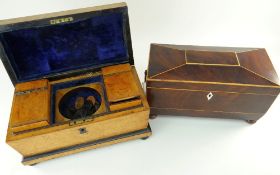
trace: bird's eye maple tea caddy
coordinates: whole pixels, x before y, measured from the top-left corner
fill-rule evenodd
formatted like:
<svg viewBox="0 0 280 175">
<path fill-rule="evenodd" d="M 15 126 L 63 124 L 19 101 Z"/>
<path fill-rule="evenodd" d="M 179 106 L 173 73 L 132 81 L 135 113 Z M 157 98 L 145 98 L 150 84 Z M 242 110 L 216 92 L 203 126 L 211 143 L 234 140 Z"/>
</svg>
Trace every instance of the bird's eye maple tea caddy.
<svg viewBox="0 0 280 175">
<path fill-rule="evenodd" d="M 0 55 L 3 63 L 14 85 L 15 89 L 6 142 L 24 157 L 22 163 L 26 165 L 32 165 L 43 161 L 78 152 L 139 138 L 145 139 L 151 135 L 151 130 L 148 123 L 149 115 L 149 107 L 135 69 L 134 64 L 127 7 L 125 3 L 93 7 L 54 13 L 0 21 Z"/>
</svg>

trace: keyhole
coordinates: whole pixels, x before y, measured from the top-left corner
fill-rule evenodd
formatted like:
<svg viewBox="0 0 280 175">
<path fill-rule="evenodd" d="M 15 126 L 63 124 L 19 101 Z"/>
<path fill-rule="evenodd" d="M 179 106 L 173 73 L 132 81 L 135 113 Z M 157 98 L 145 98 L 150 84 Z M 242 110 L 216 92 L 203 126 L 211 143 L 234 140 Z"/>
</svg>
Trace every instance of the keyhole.
<svg viewBox="0 0 280 175">
<path fill-rule="evenodd" d="M 86 128 L 80 128 L 79 130 L 80 134 L 84 134 L 88 132 L 87 131 Z"/>
</svg>

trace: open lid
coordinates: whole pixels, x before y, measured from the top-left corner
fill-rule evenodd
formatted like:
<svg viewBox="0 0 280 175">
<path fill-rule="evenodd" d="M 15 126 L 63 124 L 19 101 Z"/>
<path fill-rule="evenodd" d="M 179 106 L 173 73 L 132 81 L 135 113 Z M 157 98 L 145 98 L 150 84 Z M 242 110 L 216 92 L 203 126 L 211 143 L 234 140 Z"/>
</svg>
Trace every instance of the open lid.
<svg viewBox="0 0 280 175">
<path fill-rule="evenodd" d="M 181 82 L 204 83 L 236 85 L 256 85 L 260 87 L 279 87 L 279 80 L 275 70 L 267 54 L 265 49 L 259 48 L 244 48 L 222 47 L 179 45 L 151 44 L 150 56 L 147 79 L 162 80 L 177 82 Z"/>
<path fill-rule="evenodd" d="M 63 74 L 76 73 L 84 72 L 88 70 L 97 69 L 105 66 L 123 63 L 127 63 L 134 64 L 129 25 L 128 10 L 125 3 L 119 3 L 110 5 L 86 8 L 55 13 L 27 17 L 8 20 L 0 21 L 0 56 L 5 67 L 13 83 L 14 84 L 44 78 L 50 78 L 59 76 Z"/>
</svg>

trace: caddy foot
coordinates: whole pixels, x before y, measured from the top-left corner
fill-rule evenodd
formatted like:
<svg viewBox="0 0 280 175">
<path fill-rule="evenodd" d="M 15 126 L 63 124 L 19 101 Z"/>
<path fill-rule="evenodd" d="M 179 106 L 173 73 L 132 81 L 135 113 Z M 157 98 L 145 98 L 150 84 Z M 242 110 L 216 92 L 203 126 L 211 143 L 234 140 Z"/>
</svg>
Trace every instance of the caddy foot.
<svg viewBox="0 0 280 175">
<path fill-rule="evenodd" d="M 148 117 L 150 117 L 150 119 L 154 119 L 157 118 L 157 115 L 152 114 Z"/>
<path fill-rule="evenodd" d="M 150 136 L 141 138 L 143 140 L 147 140 L 149 137 Z"/>
<path fill-rule="evenodd" d="M 246 120 L 247 123 L 251 124 L 255 124 L 256 122 L 256 120 Z"/>
</svg>

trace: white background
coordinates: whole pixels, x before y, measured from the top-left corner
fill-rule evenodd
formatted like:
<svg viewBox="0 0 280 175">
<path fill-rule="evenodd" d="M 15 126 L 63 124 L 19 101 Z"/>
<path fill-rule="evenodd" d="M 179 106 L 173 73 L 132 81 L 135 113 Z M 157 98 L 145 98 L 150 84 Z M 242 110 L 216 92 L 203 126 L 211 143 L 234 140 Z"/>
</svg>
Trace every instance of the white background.
<svg viewBox="0 0 280 175">
<path fill-rule="evenodd" d="M 167 116 L 150 121 L 154 133 L 147 141 L 137 140 L 76 154 L 42 163 L 32 167 L 21 165 L 21 155 L 5 144 L 5 139 L 13 93 L 13 87 L 7 74 L 2 64 L 0 64 L 0 175 L 18 174 L 22 175 L 43 174 L 86 174 L 143 175 L 165 174 L 216 175 L 247 175 L 251 174 L 258 175 L 280 175 L 280 98 L 276 100 L 266 115 L 253 125 L 249 125 L 243 121 L 233 120 L 214 119 Z M 159 0 L 129 0 L 128 3 L 135 61 L 139 76 L 143 81 L 143 73 L 147 66 L 149 46 L 152 42 L 159 43 L 250 47 L 265 47 L 278 73 L 280 76 L 280 0 L 214 0 L 210 1 L 196 0 L 171 0 L 167 1 Z M 52 12 L 98 5 L 110 3 L 119 1 L 102 0 L 23 0 L 0 0 L 0 18 L 4 19 Z"/>
</svg>

